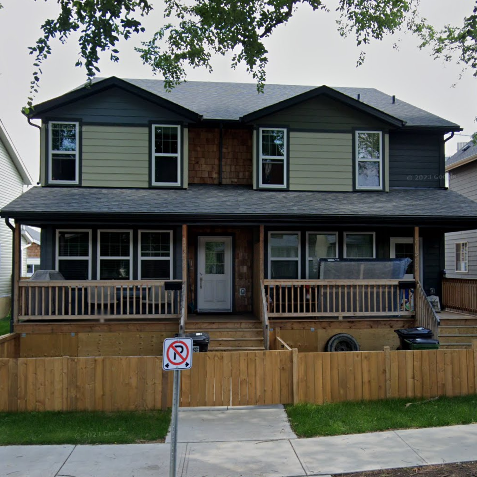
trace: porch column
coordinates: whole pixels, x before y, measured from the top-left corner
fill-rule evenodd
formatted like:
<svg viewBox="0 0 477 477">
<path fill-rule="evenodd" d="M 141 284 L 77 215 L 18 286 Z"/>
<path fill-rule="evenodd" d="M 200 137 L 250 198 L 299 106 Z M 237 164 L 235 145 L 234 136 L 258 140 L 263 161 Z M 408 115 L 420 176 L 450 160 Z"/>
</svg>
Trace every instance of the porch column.
<svg viewBox="0 0 477 477">
<path fill-rule="evenodd" d="M 185 223 L 182 227 L 182 278 L 184 295 L 183 299 L 184 307 L 183 314 L 184 312 L 184 326 L 187 320 L 188 308 L 187 302 L 188 303 L 187 295 L 188 285 L 188 246 L 188 227 Z"/>
<path fill-rule="evenodd" d="M 19 283 L 21 275 L 22 260 L 21 253 L 21 224 L 16 222 L 15 225 L 15 230 L 13 236 L 13 258 L 14 256 L 12 273 L 13 279 L 13 290 L 12 311 L 12 315 L 14 322 L 14 324 L 18 323 L 18 318 L 20 298 L 19 293 Z"/>
<path fill-rule="evenodd" d="M 261 288 L 262 281 L 264 280 L 264 226 L 260 224 L 259 229 L 258 241 L 254 243 L 253 264 L 253 307 L 254 315 L 263 320 L 263 316 Z"/>
<path fill-rule="evenodd" d="M 419 235 L 419 227 L 414 227 L 414 276 L 416 281 L 420 281 L 420 256 Z"/>
</svg>

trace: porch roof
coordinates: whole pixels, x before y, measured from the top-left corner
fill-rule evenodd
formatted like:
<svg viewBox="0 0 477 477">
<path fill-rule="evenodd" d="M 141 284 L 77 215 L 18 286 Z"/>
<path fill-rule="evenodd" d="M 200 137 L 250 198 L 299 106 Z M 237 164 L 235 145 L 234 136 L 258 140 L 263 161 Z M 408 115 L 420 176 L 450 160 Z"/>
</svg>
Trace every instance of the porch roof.
<svg viewBox="0 0 477 477">
<path fill-rule="evenodd" d="M 3 208 L 0 216 L 18 219 L 29 223 L 114 221 L 126 220 L 130 223 L 149 222 L 154 219 L 175 223 L 224 223 L 276 224 L 296 223 L 336 224 L 403 225 L 440 226 L 456 229 L 477 228 L 477 203 L 453 191 L 440 189 L 396 189 L 389 192 L 322 192 L 262 191 L 243 186 L 192 185 L 187 189 L 131 189 L 68 187 L 34 187 Z"/>
</svg>

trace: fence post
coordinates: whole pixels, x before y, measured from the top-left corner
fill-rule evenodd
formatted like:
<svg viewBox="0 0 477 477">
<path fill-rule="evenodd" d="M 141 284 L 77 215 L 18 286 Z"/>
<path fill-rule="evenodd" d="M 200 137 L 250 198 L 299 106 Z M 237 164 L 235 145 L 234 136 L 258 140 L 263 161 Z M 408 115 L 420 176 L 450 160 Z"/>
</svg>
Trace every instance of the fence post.
<svg viewBox="0 0 477 477">
<path fill-rule="evenodd" d="M 295 348 L 292 351 L 292 372 L 293 394 L 293 404 L 297 404 L 299 400 L 298 394 L 299 392 L 299 384 L 298 377 L 299 373 L 298 366 L 298 350 L 299 349 Z"/>
<path fill-rule="evenodd" d="M 472 346 L 474 358 L 474 385 L 476 388 L 477 390 L 477 340 L 473 340 L 472 342 Z"/>
<path fill-rule="evenodd" d="M 391 398 L 391 364 L 390 349 L 389 345 L 384 347 L 385 367 L 385 395 L 387 399 Z"/>
</svg>

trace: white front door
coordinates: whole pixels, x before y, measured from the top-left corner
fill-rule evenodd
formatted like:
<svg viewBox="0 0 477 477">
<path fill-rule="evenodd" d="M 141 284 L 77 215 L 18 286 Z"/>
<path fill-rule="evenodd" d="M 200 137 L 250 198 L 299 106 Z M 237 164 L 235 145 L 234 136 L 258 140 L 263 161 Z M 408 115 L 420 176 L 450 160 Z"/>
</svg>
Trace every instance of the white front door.
<svg viewBox="0 0 477 477">
<path fill-rule="evenodd" d="M 214 237 L 200 236 L 198 239 L 198 261 L 197 294 L 198 312 L 213 311 L 232 311 L 232 237 Z"/>
<path fill-rule="evenodd" d="M 390 240 L 390 258 L 410 258 L 412 261 L 407 270 L 407 272 L 404 277 L 406 279 L 414 279 L 414 242 L 412 237 L 392 237 Z M 423 261 L 422 246 L 422 239 L 420 239 L 420 261 L 421 259 L 420 275 L 419 279 L 422 283 L 423 270 L 423 266 L 422 259 Z"/>
</svg>

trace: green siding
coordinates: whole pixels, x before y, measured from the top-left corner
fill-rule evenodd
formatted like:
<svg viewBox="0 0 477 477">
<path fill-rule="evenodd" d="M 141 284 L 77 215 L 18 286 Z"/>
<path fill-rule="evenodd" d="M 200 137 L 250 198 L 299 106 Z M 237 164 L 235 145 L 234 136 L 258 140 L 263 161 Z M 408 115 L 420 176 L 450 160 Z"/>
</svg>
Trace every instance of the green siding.
<svg viewBox="0 0 477 477">
<path fill-rule="evenodd" d="M 149 187 L 149 131 L 147 127 L 131 127 L 84 125 L 82 132 L 82 185 L 93 187 L 132 187 L 145 188 Z"/>
<path fill-rule="evenodd" d="M 285 109 L 257 120 L 254 124 L 261 125 L 281 125 L 299 129 L 334 130 L 349 130 L 353 128 L 385 128 L 389 126 L 385 123 L 380 121 L 374 117 L 350 107 L 328 97 L 321 96 L 316 98 L 311 99 L 302 103 Z"/>
<path fill-rule="evenodd" d="M 353 191 L 352 176 L 353 172 L 352 133 L 319 133 L 297 132 L 291 131 L 290 136 L 290 190 L 343 191 Z"/>
</svg>

